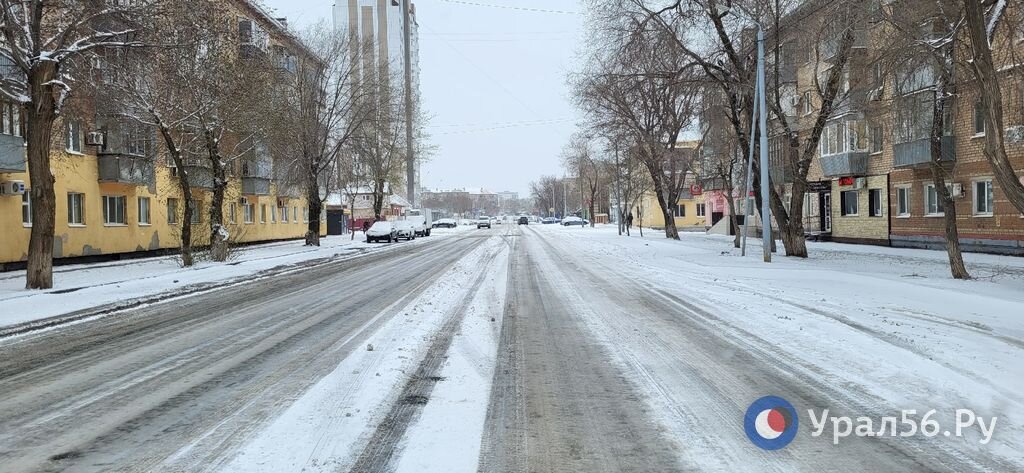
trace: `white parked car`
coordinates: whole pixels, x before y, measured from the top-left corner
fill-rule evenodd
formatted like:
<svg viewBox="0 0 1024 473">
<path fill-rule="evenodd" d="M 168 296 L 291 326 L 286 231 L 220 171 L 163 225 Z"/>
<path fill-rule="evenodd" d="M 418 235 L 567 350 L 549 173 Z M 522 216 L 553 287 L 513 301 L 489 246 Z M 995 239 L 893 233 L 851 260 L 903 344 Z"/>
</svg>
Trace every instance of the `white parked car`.
<svg viewBox="0 0 1024 473">
<path fill-rule="evenodd" d="M 478 229 L 486 227 L 486 228 L 490 229 L 491 227 L 491 218 L 488 216 L 479 216 L 476 224 Z"/>
<path fill-rule="evenodd" d="M 396 231 L 396 241 L 403 238 L 407 240 L 414 240 L 416 237 L 418 232 L 417 227 L 417 223 L 409 220 L 400 220 L 393 223 Z"/>
<path fill-rule="evenodd" d="M 367 243 L 371 243 L 377 241 L 393 242 L 397 241 L 397 230 L 391 222 L 385 221 L 377 221 L 366 231 L 366 239 Z"/>
</svg>

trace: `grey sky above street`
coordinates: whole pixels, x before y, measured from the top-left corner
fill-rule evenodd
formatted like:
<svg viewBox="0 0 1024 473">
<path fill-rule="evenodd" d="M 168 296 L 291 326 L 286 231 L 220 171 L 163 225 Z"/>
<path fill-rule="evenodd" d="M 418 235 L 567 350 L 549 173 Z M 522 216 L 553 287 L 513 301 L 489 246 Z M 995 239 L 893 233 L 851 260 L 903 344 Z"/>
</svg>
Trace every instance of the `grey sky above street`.
<svg viewBox="0 0 1024 473">
<path fill-rule="evenodd" d="M 420 30 L 421 93 L 424 107 L 431 118 L 428 131 L 437 150 L 422 170 L 423 185 L 434 188 L 483 187 L 493 191 L 513 190 L 525 197 L 530 182 L 545 174 L 562 174 L 559 153 L 580 119 L 572 104 L 567 84 L 567 74 L 576 62 L 584 23 L 581 7 L 575 0 L 415 0 Z M 292 28 L 297 30 L 323 20 L 330 24 L 334 0 L 262 0 L 276 15 L 287 17 Z"/>
</svg>

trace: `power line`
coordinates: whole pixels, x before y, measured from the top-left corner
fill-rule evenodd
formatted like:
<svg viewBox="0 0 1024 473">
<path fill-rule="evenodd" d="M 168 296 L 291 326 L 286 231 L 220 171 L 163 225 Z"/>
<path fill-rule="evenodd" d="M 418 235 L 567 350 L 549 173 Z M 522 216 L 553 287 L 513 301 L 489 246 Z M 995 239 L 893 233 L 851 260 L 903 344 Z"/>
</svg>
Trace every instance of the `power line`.
<svg viewBox="0 0 1024 473">
<path fill-rule="evenodd" d="M 580 13 L 574 11 L 545 9 L 528 7 L 489 4 L 473 2 L 461 0 L 440 0 L 444 2 L 455 4 L 480 7 L 484 7 L 513 10 L 534 13 L 546 13 L 557 14 L 576 15 Z"/>
<path fill-rule="evenodd" d="M 472 127 L 479 127 L 483 126 L 488 127 L 496 126 L 517 125 L 539 124 L 543 124 L 568 121 L 574 120 L 574 117 L 559 117 L 559 118 L 524 120 L 504 122 L 484 123 L 443 124 L 439 125 L 429 125 L 428 128 L 449 128 Z"/>
</svg>

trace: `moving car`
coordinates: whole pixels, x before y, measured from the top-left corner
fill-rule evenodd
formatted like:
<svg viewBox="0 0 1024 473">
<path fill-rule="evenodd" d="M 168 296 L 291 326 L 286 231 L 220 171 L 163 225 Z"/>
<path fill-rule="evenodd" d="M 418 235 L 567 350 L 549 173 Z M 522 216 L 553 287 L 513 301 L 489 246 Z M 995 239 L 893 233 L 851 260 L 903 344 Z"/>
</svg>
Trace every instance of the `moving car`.
<svg viewBox="0 0 1024 473">
<path fill-rule="evenodd" d="M 518 224 L 521 225 L 528 225 L 529 223 L 529 218 L 526 216 L 520 216 L 518 219 Z"/>
<path fill-rule="evenodd" d="M 409 220 L 395 221 L 393 225 L 396 231 L 396 241 L 399 239 L 404 238 L 408 241 L 416 238 L 418 232 L 417 228 L 419 223 Z"/>
<path fill-rule="evenodd" d="M 432 228 L 453 228 L 457 227 L 458 223 L 454 219 L 442 218 L 433 223 Z"/>
<path fill-rule="evenodd" d="M 391 222 L 385 221 L 377 221 L 366 231 L 366 239 L 367 243 L 372 243 L 376 241 L 394 242 L 397 241 L 397 230 Z"/>
<path fill-rule="evenodd" d="M 564 219 L 561 224 L 564 226 L 572 226 L 577 225 L 581 226 L 590 225 L 588 220 L 573 216 Z"/>
<path fill-rule="evenodd" d="M 477 227 L 478 229 L 486 227 L 486 228 L 490 229 L 491 227 L 491 221 L 490 217 L 486 216 L 479 216 L 477 222 Z"/>
</svg>

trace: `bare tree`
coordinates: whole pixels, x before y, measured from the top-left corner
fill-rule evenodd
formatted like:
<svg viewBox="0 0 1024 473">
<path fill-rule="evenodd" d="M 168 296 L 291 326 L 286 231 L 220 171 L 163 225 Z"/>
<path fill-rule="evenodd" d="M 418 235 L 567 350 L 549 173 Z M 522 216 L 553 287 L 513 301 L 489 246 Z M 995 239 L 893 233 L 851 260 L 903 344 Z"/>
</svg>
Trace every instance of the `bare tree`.
<svg viewBox="0 0 1024 473">
<path fill-rule="evenodd" d="M 74 78 L 71 74 L 72 64 L 88 52 L 100 48 L 122 48 L 142 45 L 133 37 L 150 2 L 112 2 L 68 0 L 0 0 L 0 32 L 4 45 L 4 67 L 0 68 L 0 94 L 19 105 L 26 128 L 26 143 L 32 202 L 32 226 L 29 246 L 26 277 L 26 289 L 44 289 L 53 287 L 52 267 L 56 200 L 50 158 L 53 125 L 73 91 Z"/>
<path fill-rule="evenodd" d="M 997 42 L 1005 49 L 1013 49 L 1020 34 L 1006 17 L 1006 1 L 983 0 L 964 0 L 966 26 L 970 54 L 968 64 L 968 68 L 977 81 L 985 122 L 985 141 L 984 154 L 990 163 L 994 174 L 1004 194 L 1020 213 L 1024 213 L 1024 183 L 1017 176 L 1006 152 L 1003 112 L 1003 100 L 999 67 L 993 55 L 993 43 Z M 1019 3 L 1017 15 L 1022 15 Z"/>
<path fill-rule="evenodd" d="M 310 215 L 305 240 L 306 245 L 318 247 L 321 226 L 320 215 L 328 196 L 342 191 L 340 184 L 362 183 L 355 176 L 352 164 L 343 153 L 348 150 L 354 137 L 370 116 L 370 87 L 358 77 L 358 65 L 351 54 L 353 36 L 337 32 L 322 22 L 307 29 L 301 37 L 310 50 L 296 58 L 294 77 L 287 81 L 278 99 L 282 127 L 277 128 L 276 134 L 282 136 L 272 141 L 283 144 L 281 157 L 274 162 L 285 167 L 289 176 L 293 176 L 308 201 Z"/>
<path fill-rule="evenodd" d="M 807 257 L 807 250 L 804 238 L 803 203 L 807 187 L 806 177 L 817 150 L 822 131 L 842 97 L 841 85 L 859 25 L 866 11 L 866 0 L 847 2 L 812 1 L 797 4 L 775 0 L 744 2 L 701 0 L 689 2 L 676 1 L 654 10 L 643 0 L 609 0 L 617 11 L 613 14 L 630 19 L 616 22 L 620 28 L 641 42 L 649 29 L 660 29 L 668 32 L 685 58 L 675 70 L 684 71 L 693 68 L 701 71 L 704 81 L 719 86 L 726 97 L 727 117 L 743 150 L 748 148 L 752 136 L 749 129 L 753 107 L 753 89 L 756 67 L 754 33 L 759 23 L 768 31 L 769 43 L 765 46 L 779 58 L 783 31 L 802 32 L 803 46 L 813 51 L 816 57 L 815 64 L 828 64 L 815 77 L 815 91 L 820 104 L 807 133 L 796 133 L 780 103 L 785 89 L 779 86 L 779 64 L 774 64 L 767 80 L 768 111 L 787 144 L 780 163 L 790 171 L 791 187 L 790 202 L 784 203 L 777 187 L 769 186 L 770 205 L 788 256 Z M 753 187 L 760 189 L 759 163 L 754 161 Z M 701 40 L 693 31 L 706 32 L 710 41 Z M 760 193 L 755 193 L 757 207 L 761 208 Z"/>
<path fill-rule="evenodd" d="M 586 206 L 589 211 L 591 228 L 595 225 L 594 218 L 597 198 L 602 182 L 602 165 L 597 158 L 593 149 L 590 136 L 582 133 L 575 133 L 563 150 L 563 163 L 567 168 L 576 172 L 581 192 L 585 193 L 586 197 L 581 204 Z"/>
<path fill-rule="evenodd" d="M 394 77 L 386 75 L 387 68 L 382 67 L 375 80 L 364 85 L 371 88 L 366 94 L 370 103 L 366 118 L 351 139 L 352 149 L 367 181 L 373 192 L 373 211 L 375 220 L 382 220 L 382 210 L 389 192 L 400 187 L 404 177 L 405 151 L 405 120 L 402 96 L 396 84 L 402 84 Z M 365 74 L 362 80 L 366 81 L 370 80 Z"/>
<path fill-rule="evenodd" d="M 685 188 L 687 175 L 691 171 L 692 155 L 680 152 L 676 147 L 684 130 L 691 125 L 694 118 L 694 92 L 692 70 L 684 67 L 684 56 L 678 42 L 665 29 L 644 29 L 624 38 L 611 38 L 607 54 L 594 55 L 590 70 L 573 78 L 578 103 L 598 129 L 615 130 L 629 134 L 633 142 L 636 155 L 650 175 L 653 188 L 665 221 L 666 238 L 679 239 L 674 217 L 675 206 Z"/>
</svg>

